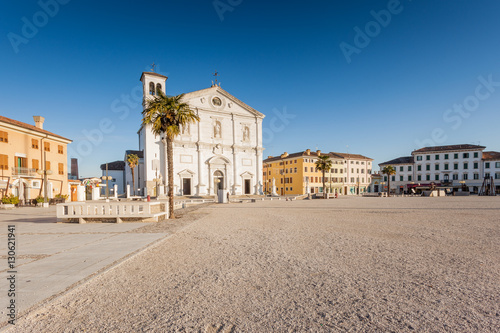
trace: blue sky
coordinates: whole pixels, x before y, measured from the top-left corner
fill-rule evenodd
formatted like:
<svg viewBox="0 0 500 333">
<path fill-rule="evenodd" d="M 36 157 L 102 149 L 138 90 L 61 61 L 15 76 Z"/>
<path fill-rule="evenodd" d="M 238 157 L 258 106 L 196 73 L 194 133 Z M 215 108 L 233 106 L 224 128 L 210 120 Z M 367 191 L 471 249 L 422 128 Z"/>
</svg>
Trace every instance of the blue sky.
<svg viewBox="0 0 500 333">
<path fill-rule="evenodd" d="M 405 155 L 425 145 L 479 143 L 491 150 L 500 150 L 498 127 L 500 120 L 500 40 L 497 36 L 500 26 L 498 1 L 430 1 L 426 0 L 384 1 L 260 1 L 238 0 L 120 1 L 43 0 L 2 3 L 0 13 L 1 50 L 0 55 L 1 72 L 0 81 L 1 115 L 30 123 L 33 115 L 44 115 L 46 129 L 74 140 L 69 149 L 70 157 L 78 157 L 82 176 L 100 175 L 100 163 L 122 159 L 126 149 L 137 149 L 141 107 L 135 93 L 140 87 L 139 76 L 155 61 L 159 72 L 169 77 L 167 84 L 168 94 L 179 94 L 209 87 L 215 70 L 219 72 L 223 88 L 267 116 L 264 123 L 266 156 L 308 149 L 357 153 L 372 157 L 378 163 Z M 283 126 L 271 127 L 272 118 L 278 124 Z"/>
</svg>

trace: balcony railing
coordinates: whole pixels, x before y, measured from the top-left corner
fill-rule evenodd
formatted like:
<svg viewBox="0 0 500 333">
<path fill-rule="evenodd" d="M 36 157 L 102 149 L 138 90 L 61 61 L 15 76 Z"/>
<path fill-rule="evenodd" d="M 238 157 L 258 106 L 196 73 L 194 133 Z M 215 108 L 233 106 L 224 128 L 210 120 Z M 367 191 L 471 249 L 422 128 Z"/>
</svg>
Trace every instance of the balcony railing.
<svg viewBox="0 0 500 333">
<path fill-rule="evenodd" d="M 37 176 L 37 174 L 36 169 L 23 167 L 13 167 L 12 170 L 12 175 L 20 176 L 33 177 Z"/>
</svg>

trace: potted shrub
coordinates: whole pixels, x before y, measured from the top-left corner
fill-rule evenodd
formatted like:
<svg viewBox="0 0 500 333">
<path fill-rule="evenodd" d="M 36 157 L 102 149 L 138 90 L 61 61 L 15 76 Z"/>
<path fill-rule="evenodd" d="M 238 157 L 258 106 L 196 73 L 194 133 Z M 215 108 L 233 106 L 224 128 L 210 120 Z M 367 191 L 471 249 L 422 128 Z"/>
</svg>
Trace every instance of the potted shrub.
<svg viewBox="0 0 500 333">
<path fill-rule="evenodd" d="M 59 203 L 65 203 L 65 202 L 69 197 L 69 195 L 64 195 L 58 194 L 54 197 L 58 200 L 55 200 Z"/>
<path fill-rule="evenodd" d="M 44 197 L 39 195 L 39 197 L 38 195 L 35 199 L 36 205 L 37 207 L 39 203 L 40 204 L 44 202 Z"/>
<path fill-rule="evenodd" d="M 18 197 L 13 195 L 14 194 L 10 194 L 8 195 L 3 197 L 2 200 L 3 208 L 6 209 L 13 208 L 17 205 L 19 204 L 19 199 Z"/>
</svg>

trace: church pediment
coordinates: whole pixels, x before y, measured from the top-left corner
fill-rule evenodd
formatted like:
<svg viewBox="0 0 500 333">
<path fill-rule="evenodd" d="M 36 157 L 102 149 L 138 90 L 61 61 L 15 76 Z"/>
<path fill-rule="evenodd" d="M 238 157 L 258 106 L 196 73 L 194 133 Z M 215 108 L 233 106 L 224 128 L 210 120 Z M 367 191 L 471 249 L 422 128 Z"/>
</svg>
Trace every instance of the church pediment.
<svg viewBox="0 0 500 333">
<path fill-rule="evenodd" d="M 206 163 L 208 164 L 215 165 L 221 165 L 230 164 L 230 160 L 224 156 L 214 156 L 210 158 L 209 158 Z"/>
<path fill-rule="evenodd" d="M 228 114 L 236 114 L 261 118 L 265 117 L 264 115 L 233 96 L 219 86 L 213 86 L 213 87 L 185 94 L 183 101 L 187 102 L 192 108 L 198 108 L 204 110 L 208 110 Z"/>
</svg>

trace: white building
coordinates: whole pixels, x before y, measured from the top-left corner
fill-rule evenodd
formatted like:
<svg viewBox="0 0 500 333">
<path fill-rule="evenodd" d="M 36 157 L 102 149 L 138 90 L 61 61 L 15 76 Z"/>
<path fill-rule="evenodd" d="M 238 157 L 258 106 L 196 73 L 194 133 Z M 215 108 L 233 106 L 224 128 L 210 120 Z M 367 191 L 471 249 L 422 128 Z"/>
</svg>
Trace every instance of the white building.
<svg viewBox="0 0 500 333">
<path fill-rule="evenodd" d="M 400 194 L 406 184 L 420 184 L 423 186 L 433 183 L 438 186 L 443 185 L 456 187 L 457 188 L 465 184 L 471 193 L 478 193 L 481 188 L 485 177 L 490 178 L 499 179 L 500 184 L 500 153 L 496 152 L 484 152 L 484 146 L 466 144 L 458 145 L 427 147 L 413 151 L 411 157 L 404 157 L 379 164 L 381 168 L 388 165 L 394 166 L 396 170 L 396 175 L 391 178 L 391 189 Z M 387 176 L 384 174 L 384 181 L 387 181 Z M 500 187 L 496 183 L 498 192 Z"/>
<path fill-rule="evenodd" d="M 341 153 L 334 152 L 330 154 L 336 155 L 344 159 L 344 195 L 350 195 L 361 194 L 368 191 L 371 181 L 372 163 L 373 159 L 362 155 L 357 154 Z"/>
<path fill-rule="evenodd" d="M 183 99 L 200 118 L 200 122 L 185 127 L 173 143 L 174 171 L 174 195 L 215 195 L 218 189 L 223 189 L 232 194 L 262 194 L 262 123 L 264 115 L 236 98 L 216 84 L 209 88 L 185 94 Z M 164 144 L 161 137 L 153 135 L 149 126 L 142 126 L 139 131 L 139 150 L 144 152 L 139 186 L 147 189 L 147 194 L 153 194 L 158 182 L 164 186 L 167 176 L 167 167 Z M 144 72 L 141 77 L 145 99 L 155 95 L 158 88 L 165 92 L 166 77 L 152 72 Z"/>
</svg>

